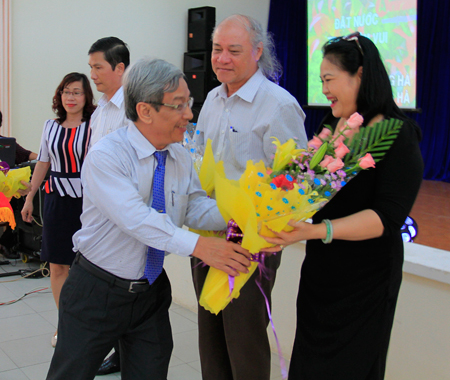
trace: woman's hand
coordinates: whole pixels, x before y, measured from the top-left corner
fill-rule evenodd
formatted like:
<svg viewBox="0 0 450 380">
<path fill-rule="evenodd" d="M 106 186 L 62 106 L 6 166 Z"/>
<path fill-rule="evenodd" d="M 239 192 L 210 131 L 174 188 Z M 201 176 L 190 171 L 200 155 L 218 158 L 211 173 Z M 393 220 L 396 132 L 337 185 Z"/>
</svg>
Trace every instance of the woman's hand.
<svg viewBox="0 0 450 380">
<path fill-rule="evenodd" d="M 377 213 L 370 209 L 367 209 L 342 218 L 332 220 L 333 232 L 332 238 L 342 240 L 357 241 L 375 238 L 382 236 L 384 228 L 380 218 Z M 293 231 L 289 232 L 280 231 L 279 233 L 275 232 L 276 237 L 269 237 L 261 236 L 270 243 L 284 246 L 293 244 L 299 241 L 317 239 L 325 239 L 327 235 L 326 225 L 323 223 L 312 224 L 305 222 L 298 222 L 291 220 L 288 224 L 293 227 Z"/>
<path fill-rule="evenodd" d="M 270 237 L 262 236 L 265 240 L 272 244 L 276 244 L 282 247 L 293 244 L 299 241 L 313 239 L 321 238 L 326 236 L 326 229 L 325 225 L 321 224 L 315 224 L 315 225 L 305 222 L 290 220 L 288 225 L 294 228 L 291 232 L 280 231 L 282 232 L 273 232 L 277 237 Z"/>
<path fill-rule="evenodd" d="M 41 185 L 50 166 L 50 162 L 46 162 L 38 161 L 35 166 L 32 177 L 31 182 L 31 187 L 27 196 L 25 202 L 24 206 L 21 212 L 22 218 L 25 222 L 31 223 L 33 219 L 32 215 L 33 209 L 33 200 L 36 193 Z"/>
<path fill-rule="evenodd" d="M 22 218 L 25 222 L 31 223 L 33 219 L 32 215 L 33 209 L 33 199 L 32 197 L 29 201 L 28 196 L 27 199 L 25 202 L 25 203 L 21 212 Z"/>
</svg>

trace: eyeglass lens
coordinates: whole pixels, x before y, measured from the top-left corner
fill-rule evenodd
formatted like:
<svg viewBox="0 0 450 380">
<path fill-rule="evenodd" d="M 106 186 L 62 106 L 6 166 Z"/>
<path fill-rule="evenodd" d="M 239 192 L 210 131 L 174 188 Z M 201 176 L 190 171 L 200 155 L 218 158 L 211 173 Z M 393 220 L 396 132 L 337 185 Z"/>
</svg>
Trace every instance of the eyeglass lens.
<svg viewBox="0 0 450 380">
<path fill-rule="evenodd" d="M 180 111 L 184 111 L 187 107 L 192 108 L 194 102 L 194 98 L 192 97 L 190 97 L 188 101 L 188 102 L 180 104 L 177 109 L 178 110 Z"/>
<path fill-rule="evenodd" d="M 60 94 L 66 96 L 71 96 L 78 97 L 84 94 L 83 92 L 77 91 L 72 91 L 74 92 L 65 90 L 64 91 L 60 91 Z"/>
</svg>

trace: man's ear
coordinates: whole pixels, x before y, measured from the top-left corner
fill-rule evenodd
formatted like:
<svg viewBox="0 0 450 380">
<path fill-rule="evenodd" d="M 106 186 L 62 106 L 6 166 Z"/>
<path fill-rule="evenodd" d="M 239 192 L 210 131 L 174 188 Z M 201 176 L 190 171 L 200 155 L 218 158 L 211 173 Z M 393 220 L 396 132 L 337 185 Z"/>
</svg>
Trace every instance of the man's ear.
<svg viewBox="0 0 450 380">
<path fill-rule="evenodd" d="M 114 70 L 117 74 L 121 76 L 123 75 L 125 70 L 125 66 L 123 62 L 121 62 L 117 64 Z"/>
<path fill-rule="evenodd" d="M 259 42 L 256 48 L 254 54 L 255 52 L 255 58 L 257 62 L 258 62 L 263 52 L 264 47 L 262 42 Z"/>
<path fill-rule="evenodd" d="M 136 106 L 136 111 L 140 120 L 147 124 L 151 124 L 153 120 L 153 114 L 155 111 L 153 107 L 150 104 L 142 102 L 139 102 Z"/>
</svg>

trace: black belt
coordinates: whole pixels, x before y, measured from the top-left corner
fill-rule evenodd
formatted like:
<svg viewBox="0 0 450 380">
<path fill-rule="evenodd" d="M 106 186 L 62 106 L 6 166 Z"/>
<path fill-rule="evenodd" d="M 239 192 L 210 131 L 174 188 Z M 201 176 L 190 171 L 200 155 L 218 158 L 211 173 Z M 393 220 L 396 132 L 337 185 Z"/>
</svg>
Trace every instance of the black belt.
<svg viewBox="0 0 450 380">
<path fill-rule="evenodd" d="M 66 173 L 60 172 L 50 171 L 50 175 L 55 178 L 80 178 L 80 176 L 81 172 L 71 173 Z"/>
<path fill-rule="evenodd" d="M 79 252 L 77 252 L 74 262 L 76 264 L 78 264 L 87 271 L 96 277 L 107 282 L 112 286 L 116 286 L 124 289 L 132 293 L 140 293 L 149 290 L 151 286 L 147 279 L 143 280 L 128 280 L 120 278 L 104 270 L 92 263 L 88 260 Z"/>
</svg>

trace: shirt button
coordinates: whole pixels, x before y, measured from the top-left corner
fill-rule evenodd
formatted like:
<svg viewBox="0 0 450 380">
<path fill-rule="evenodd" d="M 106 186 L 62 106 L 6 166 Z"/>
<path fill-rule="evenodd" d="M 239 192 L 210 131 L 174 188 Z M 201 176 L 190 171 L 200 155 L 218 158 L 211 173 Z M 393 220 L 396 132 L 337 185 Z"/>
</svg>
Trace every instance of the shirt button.
<svg viewBox="0 0 450 380">
<path fill-rule="evenodd" d="M 224 131 L 222 129 L 221 134 L 224 134 Z"/>
<path fill-rule="evenodd" d="M 227 112 L 229 112 L 229 109 L 224 110 Z"/>
</svg>

